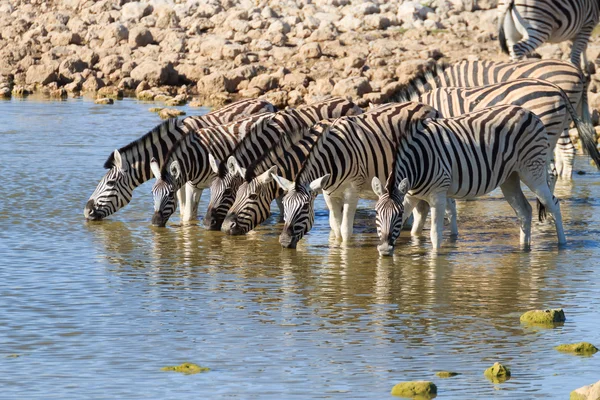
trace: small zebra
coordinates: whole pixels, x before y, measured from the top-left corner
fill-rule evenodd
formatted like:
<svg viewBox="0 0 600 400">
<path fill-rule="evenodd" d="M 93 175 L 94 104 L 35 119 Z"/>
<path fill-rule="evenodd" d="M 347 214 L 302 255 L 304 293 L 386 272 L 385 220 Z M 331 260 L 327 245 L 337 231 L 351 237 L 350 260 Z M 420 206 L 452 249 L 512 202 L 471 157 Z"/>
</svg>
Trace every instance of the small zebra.
<svg viewBox="0 0 600 400">
<path fill-rule="evenodd" d="M 584 77 L 578 67 L 568 62 L 559 60 L 526 60 L 513 62 L 473 61 L 463 61 L 451 66 L 444 64 L 431 64 L 420 73 L 415 76 L 396 96 L 396 102 L 409 97 L 411 92 L 422 94 L 434 88 L 445 87 L 469 87 L 484 86 L 526 78 L 533 78 L 548 81 L 560 87 L 567 95 L 571 103 L 587 126 L 592 124 L 587 99 L 587 91 Z M 568 131 L 564 130 L 558 142 L 555 153 L 555 164 L 560 177 L 571 178 L 575 149 L 570 139 Z M 591 152 L 593 158 L 598 157 L 598 150 Z"/>
<path fill-rule="evenodd" d="M 526 78 L 528 79 L 519 79 L 509 82 L 477 87 L 464 88 L 450 87 L 439 87 L 419 96 L 416 92 L 409 90 L 407 101 L 418 101 L 429 105 L 433 107 L 446 117 L 453 117 L 492 106 L 496 105 L 509 104 L 520 106 L 536 114 L 546 127 L 550 149 L 554 150 L 561 135 L 568 127 L 570 122 L 574 121 L 584 147 L 598 165 L 600 162 L 600 157 L 595 158 L 596 155 L 600 156 L 596 150 L 596 134 L 594 128 L 591 124 L 585 124 L 577 115 L 566 94 L 561 88 L 549 82 L 537 79 Z M 556 173 L 553 165 L 549 163 L 549 171 L 552 177 L 550 188 L 554 188 Z"/>
<path fill-rule="evenodd" d="M 572 64 L 578 67 L 587 74 L 587 63 L 586 50 L 591 33 L 598 23 L 600 15 L 600 2 L 596 0 L 501 0 L 498 5 L 499 15 L 499 33 L 498 38 L 502 51 L 510 55 L 513 60 L 518 60 L 531 53 L 544 42 L 557 43 L 568 40 L 572 41 L 570 60 Z"/>
<path fill-rule="evenodd" d="M 172 119 L 163 122 L 143 136 L 111 154 L 103 166 L 108 170 L 97 186 L 84 208 L 84 217 L 89 220 L 101 220 L 116 212 L 130 202 L 134 189 L 151 178 L 150 159 L 155 157 L 161 164 L 168 151 L 176 141 L 190 132 L 194 132 L 206 127 L 227 123 L 246 116 L 267 112 L 275 112 L 275 107 L 267 101 L 258 99 L 249 99 L 239 101 L 201 116 L 188 117 L 181 120 Z"/>
<path fill-rule="evenodd" d="M 280 239 L 281 246 L 294 248 L 302 237 L 311 229 L 314 219 L 314 200 L 318 191 L 322 190 L 330 215 L 329 219 L 331 228 L 337 238 L 341 238 L 345 242 L 351 238 L 356 207 L 359 197 L 372 197 L 370 183 L 373 177 L 386 178 L 391 169 L 397 140 L 408 127 L 412 120 L 438 117 L 439 113 L 431 107 L 421 103 L 410 102 L 399 104 L 391 104 L 373 109 L 362 115 L 342 118 L 328 123 L 320 123 L 313 127 L 318 137 L 293 182 L 279 175 L 271 174 L 277 183 L 286 193 L 283 199 L 285 224 Z"/>
<path fill-rule="evenodd" d="M 354 104 L 342 98 L 331 98 L 321 102 L 272 114 L 253 117 L 227 125 L 204 129 L 193 135 L 188 135 L 177 142 L 166 157 L 163 166 L 151 162 L 152 170 L 157 179 L 152 190 L 155 210 L 152 220 L 155 226 L 164 226 L 176 208 L 175 193 L 188 181 L 193 189 L 194 198 L 199 198 L 203 189 L 208 187 L 215 177 L 214 169 L 219 170 L 216 160 L 223 160 L 233 153 L 244 156 L 246 160 L 252 160 L 257 158 L 281 138 L 286 129 L 297 130 L 305 126 L 309 126 L 324 118 L 337 117 L 339 112 L 348 112 L 354 109 Z M 339 106 L 344 104 L 352 106 Z"/>
<path fill-rule="evenodd" d="M 281 154 L 286 158 L 288 153 L 282 151 L 304 139 L 304 135 L 314 123 L 323 119 L 362 114 L 362 110 L 353 102 L 343 98 L 334 97 L 297 110 L 288 110 L 281 115 L 281 120 L 277 121 L 281 139 L 270 149 L 263 149 L 261 154 L 256 158 L 257 152 L 247 152 L 248 145 L 244 142 L 252 139 L 248 137 L 239 143 L 228 158 L 227 163 L 221 162 L 210 155 L 210 162 L 216 177 L 212 182 L 210 189 L 211 196 L 204 222 L 205 227 L 212 230 L 220 230 L 227 215 L 235 201 L 240 187 L 245 182 L 249 183 L 258 175 L 265 173 L 261 168 L 257 168 L 259 161 L 275 157 L 274 153 Z M 231 218 L 225 228 L 225 232 L 244 234 L 251 230 L 257 225 L 263 222 L 270 215 L 270 204 L 274 198 L 255 202 L 256 208 L 252 214 L 257 218 L 250 221 L 243 221 L 244 217 L 237 214 L 238 223 Z M 300 157 L 307 144 L 301 144 L 290 151 L 296 153 Z M 283 210 L 278 197 L 277 199 L 280 210 Z M 247 193 L 247 189 L 243 189 L 241 193 Z M 232 223 L 236 224 L 230 231 Z M 251 194 L 243 194 L 244 198 Z M 267 172 L 266 177 L 271 177 Z"/>
<path fill-rule="evenodd" d="M 542 204 L 554 217 L 559 245 L 566 243 L 558 200 L 552 194 L 548 185 L 546 163 L 550 153 L 544 125 L 535 114 L 517 106 L 502 105 L 488 108 L 453 118 L 442 118 L 417 121 L 399 138 L 393 168 L 387 180 L 385 188 L 376 176 L 372 181 L 372 188 L 379 198 L 376 204 L 376 225 L 380 242 L 377 247 L 380 255 L 391 255 L 400 232 L 403 222 L 420 200 L 424 200 L 430 204 L 432 212 L 430 235 L 434 250 L 441 248 L 444 214 L 448 198 L 465 199 L 479 197 L 490 192 L 499 186 L 520 221 L 520 241 L 523 246 L 530 246 L 532 210 L 520 187 L 521 181 L 531 189 Z M 454 219 L 453 232 L 456 223 Z"/>
</svg>

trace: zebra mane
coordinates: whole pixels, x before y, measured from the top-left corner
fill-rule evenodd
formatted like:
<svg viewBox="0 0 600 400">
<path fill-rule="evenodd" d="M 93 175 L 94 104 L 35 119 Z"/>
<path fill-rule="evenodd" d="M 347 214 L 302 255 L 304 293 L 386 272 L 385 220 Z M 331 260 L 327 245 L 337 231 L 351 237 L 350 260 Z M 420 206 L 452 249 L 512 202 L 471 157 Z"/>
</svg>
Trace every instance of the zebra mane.
<svg viewBox="0 0 600 400">
<path fill-rule="evenodd" d="M 304 136 L 304 133 L 308 132 L 311 128 L 310 126 L 305 126 L 300 129 L 301 132 L 290 130 L 284 130 L 284 133 L 277 142 L 274 143 L 255 160 L 247 166 L 244 178 L 248 183 L 258 175 L 256 171 L 259 166 L 279 151 L 283 152 L 294 145 L 293 137 L 299 136 L 300 137 Z M 287 112 L 296 114 L 299 112 L 294 109 L 289 109 L 284 111 Z"/>
<path fill-rule="evenodd" d="M 167 129 L 171 119 L 165 121 L 160 123 L 147 133 L 139 138 L 124 146 L 118 149 L 119 153 L 123 154 L 138 146 L 148 140 L 152 141 L 152 138 L 155 134 L 160 137 L 160 131 L 163 127 Z M 110 169 L 114 167 L 114 152 L 111 153 L 107 160 L 105 161 L 104 166 L 105 169 Z"/>
<path fill-rule="evenodd" d="M 419 96 L 433 88 L 440 86 L 440 76 L 444 74 L 444 71 L 450 67 L 449 63 L 444 62 L 440 63 L 429 63 L 412 77 L 407 83 L 403 84 L 400 88 L 392 97 L 392 102 L 398 102 L 415 101 Z"/>
<path fill-rule="evenodd" d="M 315 158 L 315 154 L 321 150 L 322 150 L 324 146 L 323 143 L 328 137 L 332 127 L 336 125 L 342 118 L 347 119 L 353 117 L 339 117 L 332 121 L 328 120 L 321 121 L 312 126 L 310 130 L 316 133 L 317 138 L 314 143 L 301 167 L 298 172 L 295 179 L 296 189 L 298 189 L 299 183 L 299 178 L 304 172 L 311 161 Z"/>
</svg>

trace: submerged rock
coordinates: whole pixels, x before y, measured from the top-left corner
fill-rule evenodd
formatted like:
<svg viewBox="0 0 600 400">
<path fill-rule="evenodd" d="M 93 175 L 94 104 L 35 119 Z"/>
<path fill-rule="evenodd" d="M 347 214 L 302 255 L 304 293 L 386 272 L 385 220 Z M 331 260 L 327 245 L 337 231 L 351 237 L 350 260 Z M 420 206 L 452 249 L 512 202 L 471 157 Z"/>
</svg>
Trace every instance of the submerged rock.
<svg viewBox="0 0 600 400">
<path fill-rule="evenodd" d="M 164 108 L 158 112 L 159 116 L 161 119 L 165 119 L 174 118 L 181 115 L 185 115 L 185 112 L 181 110 L 175 109 Z"/>
<path fill-rule="evenodd" d="M 392 388 L 391 393 L 392 395 L 396 396 L 412 398 L 416 396 L 419 396 L 423 398 L 432 398 L 436 396 L 437 392 L 437 388 L 435 384 L 429 381 L 409 381 L 407 382 L 401 382 L 397 384 Z"/>
<path fill-rule="evenodd" d="M 599 350 L 593 344 L 586 342 L 578 342 L 580 343 L 567 344 L 563 344 L 555 347 L 556 350 L 563 352 L 567 352 L 579 355 L 591 355 L 597 352 Z"/>
<path fill-rule="evenodd" d="M 105 105 L 109 104 L 113 104 L 114 102 L 115 101 L 111 98 L 99 98 L 94 101 L 96 105 L 97 104 L 105 104 Z"/>
<path fill-rule="evenodd" d="M 155 113 L 159 113 L 162 109 L 163 111 L 163 107 L 153 107 L 149 108 L 149 111 Z"/>
<path fill-rule="evenodd" d="M 520 321 L 524 323 L 539 324 L 550 324 L 563 322 L 566 320 L 564 312 L 562 309 L 549 309 L 545 310 L 532 310 L 525 313 L 520 316 Z"/>
<path fill-rule="evenodd" d="M 435 373 L 437 374 L 436 375 L 441 378 L 448 378 L 453 377 L 459 375 L 459 373 L 450 371 L 439 371 Z"/>
<path fill-rule="evenodd" d="M 501 364 L 497 362 L 494 365 L 485 370 L 484 374 L 488 379 L 494 383 L 502 383 L 506 381 L 510 378 L 511 374 L 510 369 Z"/>
<path fill-rule="evenodd" d="M 163 371 L 171 371 L 178 372 L 186 374 L 194 374 L 202 372 L 206 372 L 210 371 L 210 368 L 200 366 L 196 364 L 192 363 L 182 363 L 181 365 L 175 366 L 167 366 L 160 369 Z"/>
<path fill-rule="evenodd" d="M 600 398 L 600 380 L 594 384 L 587 385 L 582 387 L 575 390 L 570 393 L 570 400 L 596 400 Z"/>
</svg>

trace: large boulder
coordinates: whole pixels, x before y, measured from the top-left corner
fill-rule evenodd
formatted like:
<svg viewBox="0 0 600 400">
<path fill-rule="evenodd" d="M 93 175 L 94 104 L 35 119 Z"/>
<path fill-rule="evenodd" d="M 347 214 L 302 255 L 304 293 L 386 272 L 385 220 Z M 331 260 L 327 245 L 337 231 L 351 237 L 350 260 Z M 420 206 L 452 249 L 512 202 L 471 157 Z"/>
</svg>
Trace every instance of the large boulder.
<svg viewBox="0 0 600 400">
<path fill-rule="evenodd" d="M 123 5 L 121 9 L 121 20 L 131 20 L 138 23 L 140 19 L 151 14 L 153 10 L 153 6 L 147 3 L 137 2 L 130 2 Z"/>
<path fill-rule="evenodd" d="M 363 77 L 349 77 L 351 78 L 342 79 L 336 83 L 331 94 L 335 96 L 349 96 L 356 99 L 372 91 L 370 84 L 367 78 Z"/>
<path fill-rule="evenodd" d="M 37 84 L 46 85 L 57 80 L 58 76 L 57 74 L 58 66 L 56 63 L 49 63 L 45 64 L 33 65 L 29 67 L 26 73 L 26 84 Z"/>
<path fill-rule="evenodd" d="M 166 63 L 161 63 L 151 60 L 146 60 L 132 70 L 130 76 L 137 81 L 147 81 L 151 86 L 168 85 L 176 85 L 178 82 L 178 75 L 173 66 L 170 62 Z"/>
<path fill-rule="evenodd" d="M 209 96 L 218 93 L 227 92 L 231 93 L 235 92 L 237 85 L 234 85 L 232 81 L 227 78 L 223 73 L 219 72 L 214 72 L 214 73 L 207 75 L 203 77 L 198 81 L 197 88 L 199 94 L 205 96 Z"/>
<path fill-rule="evenodd" d="M 570 400 L 595 400 L 600 399 L 600 380 L 594 384 L 584 386 L 575 390 L 570 393 Z"/>
<path fill-rule="evenodd" d="M 152 43 L 154 39 L 152 33 L 147 28 L 140 26 L 141 27 L 136 27 L 132 29 L 129 33 L 129 44 L 133 47 L 142 47 Z"/>
</svg>

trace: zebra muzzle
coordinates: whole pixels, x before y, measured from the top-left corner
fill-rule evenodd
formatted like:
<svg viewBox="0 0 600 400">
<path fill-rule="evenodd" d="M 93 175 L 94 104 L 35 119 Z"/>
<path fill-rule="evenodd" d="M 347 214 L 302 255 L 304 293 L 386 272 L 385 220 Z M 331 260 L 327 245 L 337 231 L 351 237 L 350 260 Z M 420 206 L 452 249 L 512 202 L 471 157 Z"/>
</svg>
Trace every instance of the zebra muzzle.
<svg viewBox="0 0 600 400">
<path fill-rule="evenodd" d="M 95 208 L 95 204 L 94 200 L 90 199 L 86 204 L 84 210 L 84 217 L 89 220 L 98 220 L 102 219 L 102 216 L 97 212 Z"/>
<path fill-rule="evenodd" d="M 168 219 L 163 217 L 161 213 L 160 212 L 156 212 L 153 214 L 152 221 L 152 225 L 154 226 L 161 227 L 165 227 Z"/>
<path fill-rule="evenodd" d="M 296 248 L 298 241 L 294 236 L 286 232 L 282 232 L 279 238 L 279 241 L 282 247 L 287 248 Z"/>
<path fill-rule="evenodd" d="M 229 235 L 243 235 L 244 233 L 238 224 L 235 217 L 227 217 L 224 222 L 223 222 L 221 227 L 221 231 Z"/>
<path fill-rule="evenodd" d="M 384 243 L 380 243 L 377 247 L 378 253 L 379 251 L 380 256 L 392 256 L 394 251 L 394 245 L 390 244 L 387 242 L 382 242 Z"/>
</svg>

